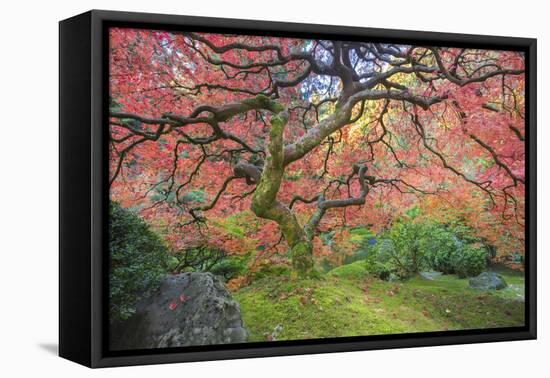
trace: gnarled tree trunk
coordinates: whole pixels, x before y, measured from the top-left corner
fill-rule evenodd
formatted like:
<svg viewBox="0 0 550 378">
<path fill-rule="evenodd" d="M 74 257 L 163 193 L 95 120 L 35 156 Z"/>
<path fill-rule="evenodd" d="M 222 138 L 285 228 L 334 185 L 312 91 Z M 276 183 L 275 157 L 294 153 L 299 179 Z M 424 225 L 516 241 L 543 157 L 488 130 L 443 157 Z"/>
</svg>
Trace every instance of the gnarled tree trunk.
<svg viewBox="0 0 550 378">
<path fill-rule="evenodd" d="M 275 221 L 279 226 L 289 247 L 293 266 L 299 271 L 306 272 L 313 268 L 312 240 L 308 236 L 292 211 L 284 204 L 277 200 L 277 194 L 279 190 L 284 172 L 284 153 L 283 132 L 288 120 L 288 115 L 285 111 L 271 116 L 271 127 L 267 149 L 266 160 L 257 186 L 252 199 L 251 210 L 259 217 Z"/>
<path fill-rule="evenodd" d="M 374 183 L 375 178 L 371 176 L 366 176 L 367 166 L 360 164 L 353 167 L 352 176 L 357 174 L 360 182 L 361 192 L 358 197 L 336 200 L 325 200 L 324 196 L 320 195 L 309 201 L 317 203 L 317 209 L 305 225 L 300 225 L 295 215 L 289 207 L 276 199 L 283 178 L 285 167 L 289 164 L 288 157 L 289 152 L 285 151 L 285 145 L 283 139 L 284 130 L 288 120 L 288 113 L 277 106 L 271 105 L 270 109 L 274 113 L 271 118 L 271 128 L 268 141 L 265 162 L 262 170 L 250 164 L 242 164 L 235 168 L 235 175 L 240 176 L 257 183 L 256 189 L 252 199 L 251 209 L 259 217 L 275 221 L 279 226 L 284 237 L 290 249 L 290 254 L 294 268 L 301 272 L 309 272 L 313 266 L 313 238 L 317 227 L 325 212 L 331 208 L 351 206 L 364 204 L 368 189 L 367 183 Z M 337 115 L 343 113 L 349 118 L 349 109 L 340 109 Z M 315 135 L 308 137 L 314 139 Z"/>
</svg>

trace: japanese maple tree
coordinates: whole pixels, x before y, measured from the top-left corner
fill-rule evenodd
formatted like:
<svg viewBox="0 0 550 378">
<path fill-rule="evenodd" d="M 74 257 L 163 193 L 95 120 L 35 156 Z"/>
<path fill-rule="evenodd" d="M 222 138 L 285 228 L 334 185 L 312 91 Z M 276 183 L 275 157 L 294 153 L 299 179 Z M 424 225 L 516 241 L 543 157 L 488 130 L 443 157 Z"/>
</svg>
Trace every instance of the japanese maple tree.
<svg viewBox="0 0 550 378">
<path fill-rule="evenodd" d="M 110 31 L 110 195 L 124 206 L 133 206 L 159 228 L 164 227 L 166 240 L 175 246 L 191 245 L 205 239 L 232 250 L 255 248 L 258 241 L 273 245 L 282 242 L 297 270 L 306 271 L 312 267 L 314 253 L 324 253 L 316 237 L 320 231 L 365 224 L 378 229 L 388 225 L 401 210 L 416 204 L 432 216 L 444 220 L 452 210 L 494 244 L 503 232 L 522 244 L 524 228 L 525 157 L 525 60 L 521 52 L 390 44 L 375 42 L 355 42 L 179 32 L 170 32 L 117 28 Z M 234 214 L 240 214 L 248 223 L 246 238 L 234 238 L 214 227 Z"/>
</svg>

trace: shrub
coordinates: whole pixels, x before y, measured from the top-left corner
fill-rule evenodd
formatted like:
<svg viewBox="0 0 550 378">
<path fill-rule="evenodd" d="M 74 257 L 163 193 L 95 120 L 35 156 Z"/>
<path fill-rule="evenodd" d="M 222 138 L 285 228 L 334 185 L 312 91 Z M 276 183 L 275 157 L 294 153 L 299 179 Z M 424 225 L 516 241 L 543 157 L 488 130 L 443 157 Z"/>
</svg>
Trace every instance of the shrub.
<svg viewBox="0 0 550 378">
<path fill-rule="evenodd" d="M 391 228 L 380 235 L 377 242 L 373 247 L 369 247 L 369 252 L 366 259 L 367 269 L 370 273 L 383 279 L 387 279 L 392 273 L 402 278 L 415 273 L 422 269 L 427 269 L 439 271 L 445 274 L 451 274 L 456 273 L 459 277 L 476 276 L 486 268 L 488 251 L 479 241 L 470 228 L 458 222 L 447 224 L 432 223 L 418 219 L 418 211 L 408 211 L 405 216 L 394 223 Z"/>
<path fill-rule="evenodd" d="M 441 225 L 434 225 L 430 227 L 429 236 L 422 241 L 422 247 L 424 250 L 424 260 L 423 265 L 433 270 L 441 272 L 445 274 L 450 274 L 455 272 L 452 260 L 453 255 L 462 248 L 463 243 L 451 232 L 447 230 Z"/>
<path fill-rule="evenodd" d="M 393 269 L 390 263 L 383 263 L 375 261 L 371 264 L 366 263 L 366 271 L 370 274 L 383 280 L 388 280 L 393 273 Z"/>
<path fill-rule="evenodd" d="M 485 270 L 487 261 L 487 252 L 485 248 L 473 245 L 465 244 L 460 250 L 453 254 L 451 259 L 454 272 L 461 278 L 476 276 L 483 272 Z"/>
<path fill-rule="evenodd" d="M 415 222 L 413 218 L 406 218 L 395 223 L 389 231 L 389 236 L 394 246 L 394 253 L 390 255 L 390 260 L 397 269 L 400 276 L 407 275 L 418 272 L 420 270 L 424 255 L 423 242 L 428 235 L 428 228 L 426 224 L 421 222 Z"/>
<path fill-rule="evenodd" d="M 367 258 L 369 268 L 375 275 L 388 277 L 392 272 L 400 277 L 406 277 L 420 270 L 424 255 L 423 242 L 429 230 L 424 223 L 415 222 L 410 218 L 405 218 L 397 221 L 388 231 L 383 233 L 374 246 L 369 247 L 369 255 Z"/>
<path fill-rule="evenodd" d="M 454 227 L 437 224 L 433 224 L 430 228 L 429 236 L 423 242 L 423 248 L 425 249 L 424 260 L 424 264 L 427 268 L 447 274 L 456 274 L 461 278 L 478 275 L 486 268 L 488 253 L 486 248 L 477 243 L 472 243 L 475 239 L 469 237 L 466 239 L 461 239 L 464 233 L 456 232 Z"/>
<path fill-rule="evenodd" d="M 175 273 L 180 273 L 190 271 L 210 271 L 217 264 L 223 261 L 226 257 L 226 252 L 218 248 L 214 248 L 204 245 L 177 251 L 174 256 L 177 261 L 170 269 Z"/>
<path fill-rule="evenodd" d="M 250 277 L 254 280 L 260 280 L 265 278 L 272 277 L 290 276 L 292 269 L 290 265 L 282 263 L 278 264 L 273 263 L 266 260 L 260 263 L 256 270 L 251 272 Z"/>
<path fill-rule="evenodd" d="M 109 309 L 111 322 L 125 320 L 135 312 L 135 307 L 138 301 L 158 288 L 162 275 L 166 273 L 168 261 L 168 250 L 158 235 L 151 230 L 144 221 L 130 211 L 122 208 L 117 203 L 111 202 L 109 210 L 109 242 L 110 264 L 109 289 Z"/>
<path fill-rule="evenodd" d="M 213 266 L 210 270 L 210 272 L 216 275 L 223 277 L 225 281 L 227 281 L 237 277 L 237 276 L 241 275 L 246 271 L 247 267 L 245 262 L 239 259 L 233 258 L 226 258 Z"/>
<path fill-rule="evenodd" d="M 369 249 L 369 254 L 365 260 L 366 271 L 370 274 L 383 280 L 387 280 L 396 269 L 391 261 L 392 258 L 396 253 L 392 240 L 386 239 L 380 239 L 375 246 Z"/>
<path fill-rule="evenodd" d="M 228 256 L 224 250 L 217 248 L 204 245 L 178 251 L 170 259 L 170 270 L 175 273 L 180 273 L 196 271 L 199 272 L 210 272 L 221 277 L 226 281 L 234 278 L 244 273 L 246 269 L 246 257 L 234 257 Z"/>
</svg>

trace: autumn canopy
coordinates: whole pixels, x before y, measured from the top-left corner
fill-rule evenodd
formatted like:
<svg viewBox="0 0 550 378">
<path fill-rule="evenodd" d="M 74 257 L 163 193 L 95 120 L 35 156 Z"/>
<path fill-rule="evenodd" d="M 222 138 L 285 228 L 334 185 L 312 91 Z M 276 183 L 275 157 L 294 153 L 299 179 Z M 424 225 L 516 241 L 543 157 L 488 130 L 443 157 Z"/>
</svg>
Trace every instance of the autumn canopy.
<svg viewBox="0 0 550 378">
<path fill-rule="evenodd" d="M 126 29 L 110 29 L 110 197 L 126 208 L 131 208 L 155 228 L 174 251 L 207 244 L 234 254 L 254 252 L 255 261 L 288 260 L 298 271 L 310 271 L 315 259 L 345 250 L 346 236 L 353 227 L 365 226 L 377 233 L 387 228 L 408 209 L 417 208 L 420 216 L 444 222 L 459 220 L 475 230 L 480 238 L 503 255 L 524 250 L 525 134 L 525 60 L 520 52 L 354 42 Z M 333 232 L 333 244 L 324 243 L 320 234 Z M 234 224 L 246 224 L 245 229 L 234 230 Z"/>
</svg>

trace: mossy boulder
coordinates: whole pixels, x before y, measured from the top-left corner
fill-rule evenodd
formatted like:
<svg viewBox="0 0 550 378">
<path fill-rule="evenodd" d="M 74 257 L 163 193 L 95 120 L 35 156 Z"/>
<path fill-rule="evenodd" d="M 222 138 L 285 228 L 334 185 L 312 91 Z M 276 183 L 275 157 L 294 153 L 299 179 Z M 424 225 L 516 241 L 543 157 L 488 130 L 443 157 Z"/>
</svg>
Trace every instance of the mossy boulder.
<svg viewBox="0 0 550 378">
<path fill-rule="evenodd" d="M 219 278 L 209 273 L 190 272 L 165 277 L 158 291 L 138 304 L 136 313 L 127 320 L 112 325 L 110 342 L 112 350 L 146 349 L 168 347 L 177 347 L 195 345 L 212 345 L 247 342 L 248 331 L 244 328 L 239 305 L 230 295 Z"/>
<path fill-rule="evenodd" d="M 503 289 L 507 287 L 507 283 L 505 281 L 503 277 L 493 272 L 483 272 L 477 276 L 469 279 L 469 287 L 476 289 L 487 290 L 499 290 Z"/>
</svg>

